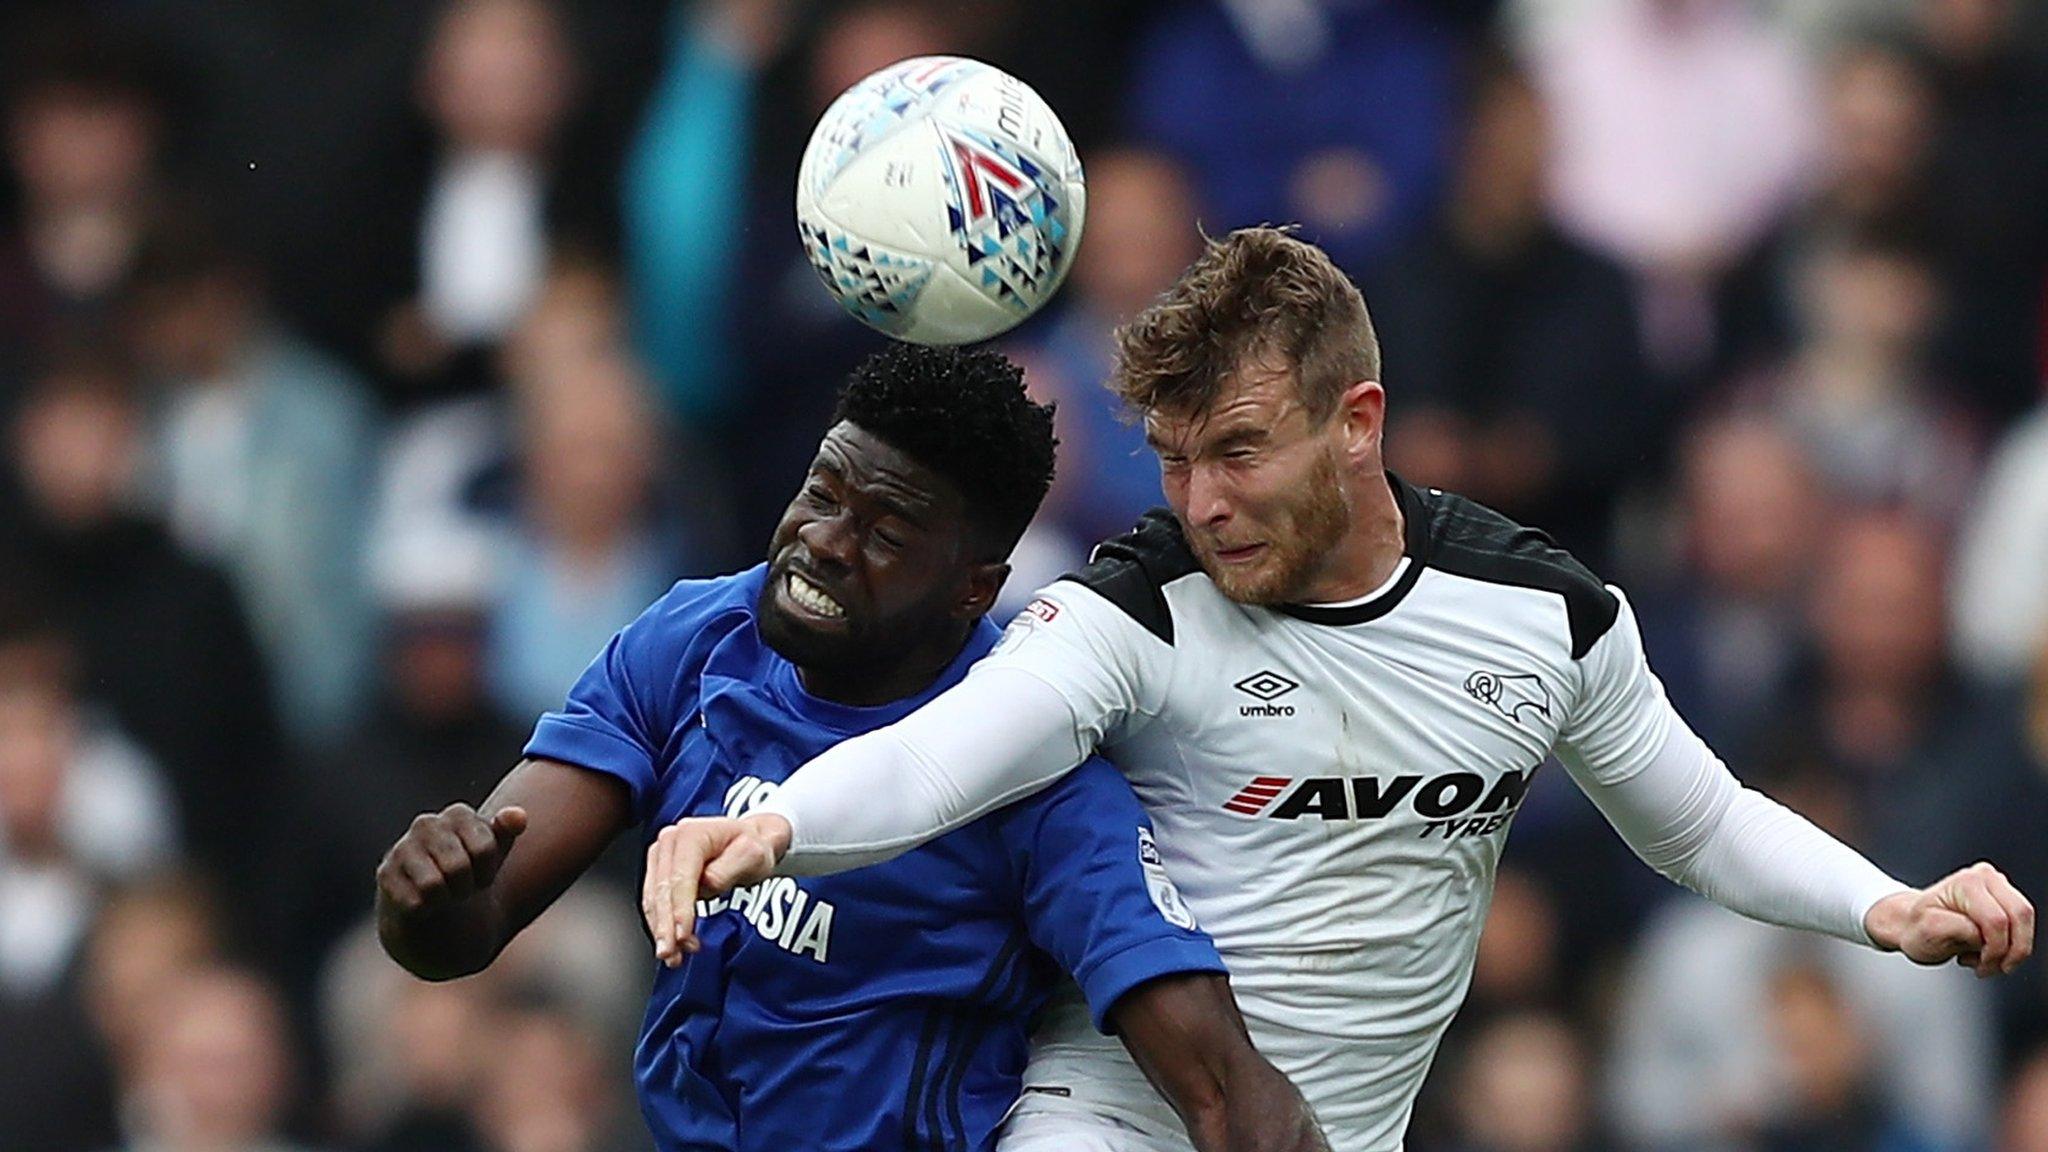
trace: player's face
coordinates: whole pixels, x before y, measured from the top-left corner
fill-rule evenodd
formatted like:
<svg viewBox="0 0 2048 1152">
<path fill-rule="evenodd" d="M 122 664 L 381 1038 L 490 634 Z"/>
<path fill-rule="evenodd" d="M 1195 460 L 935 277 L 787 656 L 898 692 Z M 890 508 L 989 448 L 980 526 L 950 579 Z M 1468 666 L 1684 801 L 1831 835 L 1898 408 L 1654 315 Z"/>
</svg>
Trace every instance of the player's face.
<svg viewBox="0 0 2048 1152">
<path fill-rule="evenodd" d="M 1225 596 L 1242 603 L 1283 603 L 1301 599 L 1350 525 L 1351 510 L 1340 468 L 1342 448 L 1334 417 L 1315 421 L 1301 402 L 1292 371 L 1247 371 L 1205 412 L 1184 414 L 1148 413 L 1146 434 L 1161 463 L 1163 489 L 1197 559 Z"/>
<path fill-rule="evenodd" d="M 942 665 L 957 649 L 961 627 L 986 611 L 995 587 L 985 587 L 986 569 L 1003 567 L 977 562 L 964 499 L 950 482 L 859 427 L 842 422 L 827 433 L 798 493 L 786 509 L 770 544 L 768 580 L 757 609 L 763 640 L 810 674 L 885 673 L 894 665 L 929 648 Z"/>
</svg>

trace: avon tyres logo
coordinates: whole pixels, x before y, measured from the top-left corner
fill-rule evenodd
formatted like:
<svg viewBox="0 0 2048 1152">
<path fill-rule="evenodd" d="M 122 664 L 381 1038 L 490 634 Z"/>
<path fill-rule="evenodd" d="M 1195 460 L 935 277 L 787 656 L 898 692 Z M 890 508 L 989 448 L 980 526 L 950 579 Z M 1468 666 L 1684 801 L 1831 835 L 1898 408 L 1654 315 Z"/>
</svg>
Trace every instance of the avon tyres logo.
<svg viewBox="0 0 2048 1152">
<path fill-rule="evenodd" d="M 1292 705 L 1276 704 L 1275 701 L 1300 687 L 1299 683 L 1277 672 L 1262 670 L 1234 684 L 1232 688 L 1261 702 L 1239 706 L 1240 715 L 1245 717 L 1264 716 L 1292 716 L 1296 712 Z"/>
<path fill-rule="evenodd" d="M 1228 811 L 1242 815 L 1284 820 L 1314 818 L 1326 821 L 1376 820 L 1386 818 L 1405 806 L 1424 819 L 1423 839 L 1441 832 L 1444 839 L 1498 832 L 1518 808 L 1536 769 L 1506 773 L 1489 788 L 1486 779 L 1476 772 L 1456 772 L 1427 777 L 1419 775 L 1297 778 L 1272 776 L 1256 776 L 1222 805 Z"/>
<path fill-rule="evenodd" d="M 1463 687 L 1472 696 L 1518 724 L 1523 724 L 1525 714 L 1540 714 L 1546 720 L 1552 717 L 1551 696 L 1546 686 L 1534 674 L 1508 674 L 1477 670 L 1467 678 Z"/>
</svg>

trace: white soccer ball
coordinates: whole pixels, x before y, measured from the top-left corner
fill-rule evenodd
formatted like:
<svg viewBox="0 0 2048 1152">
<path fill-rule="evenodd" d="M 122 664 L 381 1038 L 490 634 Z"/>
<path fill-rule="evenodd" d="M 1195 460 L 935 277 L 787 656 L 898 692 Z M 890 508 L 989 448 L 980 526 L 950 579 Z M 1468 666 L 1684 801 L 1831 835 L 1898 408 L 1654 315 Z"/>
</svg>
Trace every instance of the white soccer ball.
<svg viewBox="0 0 2048 1152">
<path fill-rule="evenodd" d="M 1049 106 L 1027 85 L 991 65 L 960 57 L 930 56 L 901 61 L 860 81 L 830 105 L 810 138 L 800 167 L 796 201 L 797 225 L 808 256 L 829 290 L 852 315 L 890 336 L 922 344 L 962 344 L 986 340 L 1015 326 L 1047 302 L 1064 280 L 1081 238 L 1086 199 L 1082 168 L 1069 138 Z"/>
</svg>

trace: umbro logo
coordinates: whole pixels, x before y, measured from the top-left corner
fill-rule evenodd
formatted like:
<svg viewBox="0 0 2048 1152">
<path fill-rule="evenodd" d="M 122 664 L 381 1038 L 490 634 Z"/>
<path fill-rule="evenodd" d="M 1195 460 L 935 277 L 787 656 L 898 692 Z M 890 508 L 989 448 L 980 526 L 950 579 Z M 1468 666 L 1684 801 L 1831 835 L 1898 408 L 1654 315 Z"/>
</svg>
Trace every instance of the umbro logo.
<svg viewBox="0 0 2048 1152">
<path fill-rule="evenodd" d="M 1296 710 L 1292 705 L 1276 704 L 1275 701 L 1300 687 L 1300 683 L 1280 673 L 1269 670 L 1262 670 L 1235 683 L 1232 688 L 1251 697 L 1261 703 L 1240 706 L 1240 715 L 1245 717 L 1264 716 L 1292 716 Z"/>
</svg>

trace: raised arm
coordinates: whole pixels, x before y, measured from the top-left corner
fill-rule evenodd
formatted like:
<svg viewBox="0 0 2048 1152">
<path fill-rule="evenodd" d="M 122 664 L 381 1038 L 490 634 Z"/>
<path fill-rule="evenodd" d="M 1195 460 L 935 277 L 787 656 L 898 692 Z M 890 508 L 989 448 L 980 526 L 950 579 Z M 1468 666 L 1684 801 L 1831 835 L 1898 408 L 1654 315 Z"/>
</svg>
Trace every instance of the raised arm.
<svg viewBox="0 0 2048 1152">
<path fill-rule="evenodd" d="M 1327 1152 L 1328 1146 L 1310 1108 L 1293 1084 L 1257 1052 L 1246 1030 L 1225 977 L 1219 973 L 1189 972 L 1160 977 L 1126 992 L 1109 1011 L 1109 1018 L 1139 1067 L 1180 1116 L 1199 1152 Z"/>
<path fill-rule="evenodd" d="M 662 831 L 651 848 L 643 903 L 659 957 L 672 964 L 694 947 L 694 901 L 763 879 L 773 872 L 816 874 L 840 871 L 888 859 L 1043 787 L 1065 774 L 1130 717 L 1156 709 L 1172 647 L 1102 595 L 1079 583 L 1062 580 L 1049 588 L 1009 626 L 1001 643 L 959 683 L 898 723 L 839 744 L 795 773 L 770 800 L 746 817 L 687 819 Z"/>
<path fill-rule="evenodd" d="M 1966 868 L 1922 890 L 1892 879 L 1858 853 L 1765 795 L 1743 786 L 1672 708 L 1646 662 L 1633 614 L 1623 600 L 1615 622 L 1583 659 L 1581 703 L 1565 733 L 1559 754 L 1574 778 L 1636 853 L 1664 875 L 1747 917 L 1904 953 L 1918 963 L 1934 964 L 1957 960 L 1985 975 L 2010 970 L 2032 952 L 2034 909 L 2002 875 L 1985 863 Z"/>
<path fill-rule="evenodd" d="M 1058 691 L 1024 671 L 978 667 L 960 683 L 896 724 L 844 741 L 805 765 L 768 801 L 744 818 L 688 818 L 664 828 L 650 848 L 643 902 L 657 957 L 673 966 L 694 947 L 696 901 L 759 881 L 777 871 L 799 875 L 837 872 L 886 860 L 1044 787 L 1087 758 L 1094 739 L 1079 730 L 1066 700 Z"/>
<path fill-rule="evenodd" d="M 586 871 L 631 818 L 628 788 L 619 779 L 555 761 L 530 758 L 515 766 L 478 810 L 461 803 L 417 817 L 378 867 L 376 908 L 379 936 L 387 952 L 405 969 L 426 980 L 446 980 L 478 972 L 493 961 L 506 944 Z"/>
</svg>

